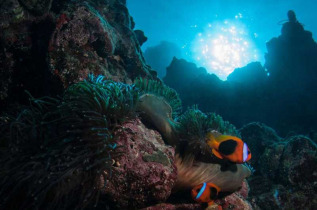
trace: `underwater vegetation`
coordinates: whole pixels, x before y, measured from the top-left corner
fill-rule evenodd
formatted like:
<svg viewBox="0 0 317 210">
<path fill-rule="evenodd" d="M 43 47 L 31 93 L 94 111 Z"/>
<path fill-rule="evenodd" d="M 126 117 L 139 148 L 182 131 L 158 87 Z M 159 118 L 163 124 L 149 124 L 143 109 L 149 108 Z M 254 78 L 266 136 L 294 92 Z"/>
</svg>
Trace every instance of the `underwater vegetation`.
<svg viewBox="0 0 317 210">
<path fill-rule="evenodd" d="M 197 106 L 193 106 L 188 108 L 177 120 L 179 124 L 178 125 L 179 139 L 186 139 L 186 143 L 188 143 L 188 147 L 192 148 L 193 153 L 199 152 L 205 153 L 209 151 L 210 153 L 206 140 L 206 136 L 209 131 L 215 130 L 225 135 L 241 136 L 237 130 L 234 125 L 230 124 L 228 121 L 224 121 L 221 116 L 214 113 L 208 113 L 206 114 L 199 110 Z M 195 148 L 198 146 L 200 148 Z M 196 152 L 193 150 L 197 150 Z"/>
<path fill-rule="evenodd" d="M 216 208 L 231 209 L 316 209 L 316 145 L 309 137 L 297 136 L 279 137 L 274 130 L 261 123 L 250 123 L 238 130 L 233 125 L 240 127 L 227 113 L 231 113 L 242 124 L 249 123 L 251 118 L 243 117 L 243 110 L 233 109 L 226 104 L 242 106 L 244 102 L 254 102 L 261 101 L 256 96 L 261 85 L 266 83 L 261 65 L 256 63 L 236 71 L 236 75 L 247 75 L 248 69 L 256 69 L 251 77 L 246 78 L 232 75 L 231 81 L 222 86 L 216 75 L 204 75 L 205 70 L 183 62 L 173 62 L 178 65 L 176 79 L 169 77 L 177 85 L 186 84 L 193 89 L 200 83 L 200 91 L 188 92 L 185 99 L 181 88 L 178 93 L 167 86 L 157 78 L 156 72 L 145 63 L 140 46 L 146 40 L 141 31 L 134 30 L 134 22 L 127 9 L 125 0 L 98 1 L 70 0 L 29 1 L 3 0 L 0 4 L 0 101 L 0 209 L 127 209 L 131 208 L 158 209 L 204 209 L 206 205 L 198 203 L 191 196 L 191 190 L 204 183 L 212 183 L 221 189 L 217 197 L 213 199 Z M 270 43 L 267 64 L 275 78 L 273 89 L 288 87 L 286 93 L 290 93 L 290 97 L 300 92 L 291 86 L 298 83 L 289 76 L 282 79 L 278 69 L 292 60 L 288 56 L 294 53 L 290 43 L 295 43 L 301 55 L 305 57 L 312 41 L 298 42 L 298 38 L 309 37 L 309 33 L 299 33 L 299 37 L 286 36 L 293 28 L 288 26 L 282 35 Z M 206 142 L 209 132 L 238 137 L 246 143 L 252 152 L 251 167 L 216 157 Z M 206 93 L 207 103 L 186 107 L 188 98 L 193 99 L 199 93 Z M 252 112 L 251 106 L 244 111 L 256 116 L 271 117 L 278 113 Z M 303 97 L 308 113 L 315 108 L 313 101 Z M 301 77 L 303 82 L 314 88 L 314 78 Z M 245 86 L 254 88 L 252 101 L 248 92 L 242 91 Z M 291 75 L 301 76 L 292 68 Z M 198 83 L 187 82 L 190 77 Z M 285 48 L 284 42 L 290 44 L 290 48 Z M 297 67 L 296 63 L 291 63 L 289 67 Z M 233 81 L 244 85 L 231 85 Z M 279 99 L 280 95 L 275 95 L 274 101 Z M 216 105 L 217 109 L 206 110 Z M 228 97 L 224 101 L 219 95 Z M 168 71 L 168 77 L 174 72 Z M 207 85 L 211 81 L 215 86 Z M 253 76 L 258 79 L 252 82 Z"/>
<path fill-rule="evenodd" d="M 173 89 L 167 86 L 162 82 L 158 80 L 151 80 L 139 78 L 138 78 L 134 81 L 134 85 L 140 89 L 142 93 L 153 94 L 160 97 L 164 98 L 164 100 L 168 103 L 171 108 L 172 112 L 172 116 L 170 116 L 174 119 L 178 117 L 182 110 L 182 103 L 179 97 L 177 92 Z"/>
<path fill-rule="evenodd" d="M 2 118 L 2 130 L 7 131 L 2 134 L 1 145 L 6 145 L 3 149 L 3 154 L 1 160 L 1 200 L 0 205 L 4 208 L 52 208 L 76 208 L 86 206 L 92 198 L 96 198 L 96 185 L 101 174 L 105 177 L 109 176 L 113 157 L 112 153 L 116 146 L 113 135 L 113 131 L 118 124 L 132 115 L 132 111 L 139 95 L 131 86 L 111 81 L 104 81 L 102 76 L 97 77 L 91 76 L 86 80 L 69 87 L 61 98 L 56 99 L 48 97 L 37 99 L 31 97 L 29 107 L 23 108 L 17 117 Z M 18 197 L 24 202 L 14 202 Z"/>
<path fill-rule="evenodd" d="M 129 172 L 113 167 L 114 162 L 123 164 L 125 155 L 130 153 L 125 149 L 129 138 L 123 137 L 131 135 L 124 127 L 128 127 L 136 133 L 142 134 L 146 128 L 139 129 L 141 121 L 135 121 L 142 110 L 138 104 L 145 103 L 143 99 L 144 95 L 152 94 L 147 102 L 156 103 L 159 98 L 159 104 L 163 101 L 169 105 L 165 113 L 155 105 L 145 113 L 154 116 L 149 120 L 164 119 L 164 123 L 169 123 L 173 133 L 172 137 L 177 138 L 183 135 L 182 140 L 190 142 L 199 137 L 196 141 L 204 144 L 203 136 L 211 129 L 216 129 L 224 133 L 239 134 L 234 127 L 219 116 L 212 114 L 206 115 L 194 107 L 181 114 L 180 110 L 181 102 L 176 92 L 160 82 L 146 79 L 137 79 L 135 84 L 130 85 L 105 79 L 103 75 L 96 77 L 91 74 L 86 80 L 74 84 L 67 88 L 62 96 L 58 98 L 45 97 L 37 99 L 30 96 L 30 106 L 23 107 L 17 115 L 2 115 L 1 120 L 1 148 L 3 152 L 1 156 L 1 199 L 0 206 L 5 209 L 58 208 L 84 208 L 98 205 L 100 194 L 105 194 L 108 198 L 116 195 L 106 186 L 108 182 L 114 184 L 111 180 Z M 191 170 L 195 160 L 193 150 L 187 148 L 185 153 L 193 155 L 174 163 L 174 152 L 164 149 L 164 143 L 160 139 L 162 152 L 153 153 L 144 145 L 131 147 L 133 152 L 139 146 L 138 152 L 144 150 L 142 161 L 153 163 L 157 162 L 164 167 L 156 165 L 157 169 L 174 168 L 169 176 L 170 181 L 169 190 L 164 188 L 164 196 L 160 198 L 162 202 L 168 198 L 174 185 L 179 190 L 192 187 L 195 183 L 199 184 L 206 181 L 215 181 L 226 191 L 236 190 L 250 173 L 249 169 L 240 164 L 235 171 L 223 171 L 218 163 L 199 163 L 200 167 Z M 144 206 L 143 202 L 136 202 L 132 200 L 127 203 L 115 204 L 118 208 L 132 203 L 137 206 Z M 146 138 L 138 144 L 153 144 Z M 178 140 L 174 139 L 173 143 L 177 150 L 179 144 Z M 130 169 L 134 171 L 138 163 L 134 163 Z M 187 120 L 193 125 L 191 129 L 184 133 L 190 127 Z M 158 128 L 164 138 L 165 131 Z M 181 173 L 182 167 L 186 169 L 186 174 Z M 222 187 L 230 182 L 232 187 Z M 176 108 L 172 115 L 171 107 Z M 125 170 L 130 167 L 125 163 Z M 210 178 L 210 174 L 214 174 L 214 178 Z M 197 182 L 190 182 L 193 178 Z M 22 202 L 15 202 L 17 198 Z M 179 171 L 176 176 L 176 167 Z M 165 139 L 169 145 L 169 139 Z M 196 170 L 197 173 L 189 173 Z M 199 173 L 203 169 L 204 173 Z"/>
</svg>

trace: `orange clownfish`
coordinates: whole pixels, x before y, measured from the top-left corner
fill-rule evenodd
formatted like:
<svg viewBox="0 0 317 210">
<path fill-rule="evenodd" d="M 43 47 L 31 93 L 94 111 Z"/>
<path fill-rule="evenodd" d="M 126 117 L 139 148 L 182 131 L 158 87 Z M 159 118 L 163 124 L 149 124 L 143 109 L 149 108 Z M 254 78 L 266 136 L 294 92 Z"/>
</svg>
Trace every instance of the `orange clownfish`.
<svg viewBox="0 0 317 210">
<path fill-rule="evenodd" d="M 207 183 L 205 182 L 193 188 L 191 192 L 192 198 L 196 201 L 202 203 L 208 203 L 208 206 L 210 206 L 214 204 L 214 200 L 217 199 L 218 195 L 219 191 L 220 193 L 220 188 L 216 185 L 212 183 Z M 218 206 L 218 209 L 222 209 L 221 206 Z"/>
<path fill-rule="evenodd" d="M 226 159 L 232 162 L 237 163 L 243 163 L 251 159 L 251 153 L 246 143 L 244 142 L 239 138 L 234 136 L 222 135 L 216 136 L 211 133 L 207 133 L 207 143 L 212 149 L 212 153 L 216 156 L 221 159 Z"/>
</svg>

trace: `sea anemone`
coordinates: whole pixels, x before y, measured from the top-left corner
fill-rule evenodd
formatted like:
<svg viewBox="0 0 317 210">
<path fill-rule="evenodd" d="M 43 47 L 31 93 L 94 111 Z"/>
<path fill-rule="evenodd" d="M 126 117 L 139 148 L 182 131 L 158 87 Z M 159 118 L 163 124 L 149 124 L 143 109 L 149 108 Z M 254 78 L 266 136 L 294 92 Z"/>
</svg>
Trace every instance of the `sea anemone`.
<svg viewBox="0 0 317 210">
<path fill-rule="evenodd" d="M 181 115 L 177 120 L 177 131 L 179 135 L 180 143 L 181 146 L 180 151 L 181 153 L 184 152 L 191 154 L 201 155 L 210 154 L 211 150 L 207 144 L 206 137 L 207 133 L 214 130 L 222 134 L 237 136 L 241 136 L 235 127 L 235 126 L 226 121 L 223 120 L 222 117 L 214 113 L 209 113 L 205 114 L 197 108 L 197 105 L 192 107 L 188 108 L 186 112 Z"/>
<path fill-rule="evenodd" d="M 243 180 L 247 177 L 251 175 L 251 171 L 246 167 L 242 164 L 232 164 L 228 170 L 223 170 L 221 164 L 201 162 L 199 161 L 195 161 L 195 157 L 191 155 L 187 155 L 184 159 L 177 155 L 175 161 L 177 167 L 178 173 L 178 177 L 176 185 L 174 190 L 190 189 L 204 182 L 209 183 L 213 183 L 218 186 L 219 186 L 222 192 L 233 192 L 239 189 L 242 185 Z"/>
<path fill-rule="evenodd" d="M 102 76 L 96 77 L 90 75 L 88 79 L 73 85 L 69 87 L 61 98 L 53 98 L 45 97 L 40 99 L 30 98 L 30 105 L 22 110 L 16 117 L 6 117 L 5 128 L 1 128 L 3 138 L 1 142 L 2 147 L 0 191 L 0 208 L 5 209 L 50 209 L 83 208 L 97 203 L 100 190 L 97 186 L 103 181 L 99 177 L 107 178 L 111 173 L 112 158 L 116 155 L 115 148 L 115 138 L 112 134 L 118 124 L 135 115 L 134 109 L 138 98 L 138 93 L 133 86 L 106 80 Z"/>
<path fill-rule="evenodd" d="M 163 82 L 154 80 L 139 78 L 138 78 L 134 81 L 135 87 L 139 88 L 140 94 L 151 94 L 162 98 L 168 103 L 172 110 L 172 119 L 174 119 L 179 116 L 182 110 L 182 103 L 177 92 L 173 89 L 165 85 Z"/>
<path fill-rule="evenodd" d="M 185 113 L 181 114 L 181 101 L 176 92 L 159 81 L 143 79 L 137 79 L 133 85 L 106 80 L 101 76 L 90 75 L 86 80 L 70 86 L 60 98 L 43 97 L 37 100 L 30 95 L 30 104 L 19 111 L 17 115 L 4 115 L 0 117 L 0 148 L 1 152 L 0 169 L 0 209 L 50 209 L 83 208 L 97 205 L 100 193 L 107 180 L 111 179 L 111 170 L 113 159 L 120 154 L 116 150 L 116 140 L 115 131 L 123 122 L 138 116 L 144 116 L 161 134 L 168 144 L 175 146 L 177 151 L 180 155 L 176 155 L 176 164 L 178 168 L 178 189 L 190 188 L 203 182 L 213 182 L 224 190 L 233 191 L 237 189 L 244 178 L 249 175 L 250 171 L 246 166 L 233 164 L 229 170 L 223 170 L 221 164 L 198 159 L 198 153 L 210 160 L 210 149 L 206 145 L 206 134 L 211 130 L 216 130 L 224 134 L 239 136 L 238 132 L 233 125 L 223 120 L 220 116 L 213 113 L 205 114 L 196 107 L 189 108 Z M 185 142 L 188 147 L 183 147 Z"/>
</svg>

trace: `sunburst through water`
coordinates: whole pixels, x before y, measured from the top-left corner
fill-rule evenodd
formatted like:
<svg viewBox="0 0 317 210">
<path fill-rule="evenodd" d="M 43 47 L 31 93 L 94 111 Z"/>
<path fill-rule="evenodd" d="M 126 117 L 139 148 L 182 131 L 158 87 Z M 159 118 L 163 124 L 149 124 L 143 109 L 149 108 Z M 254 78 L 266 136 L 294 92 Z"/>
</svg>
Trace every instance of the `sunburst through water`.
<svg viewBox="0 0 317 210">
<path fill-rule="evenodd" d="M 253 42 L 254 34 L 253 37 L 249 34 L 244 25 L 240 22 L 236 20 L 231 21 L 225 20 L 227 21 L 219 22 L 209 23 L 203 32 L 197 34 L 196 38 L 193 43 L 192 49 L 196 63 L 201 66 L 206 67 L 210 73 L 214 73 L 221 79 L 225 80 L 230 73 L 236 68 L 244 66 L 252 61 L 258 60 L 258 52 Z"/>
</svg>

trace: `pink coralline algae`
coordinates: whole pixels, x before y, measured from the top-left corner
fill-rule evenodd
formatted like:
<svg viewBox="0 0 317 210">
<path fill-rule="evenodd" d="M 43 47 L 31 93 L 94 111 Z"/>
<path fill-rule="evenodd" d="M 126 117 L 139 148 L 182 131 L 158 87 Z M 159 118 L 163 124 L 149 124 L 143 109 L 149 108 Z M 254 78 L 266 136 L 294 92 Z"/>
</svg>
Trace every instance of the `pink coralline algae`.
<svg viewBox="0 0 317 210">
<path fill-rule="evenodd" d="M 251 210 L 253 209 L 251 205 L 246 199 L 248 197 L 249 187 L 247 182 L 245 181 L 244 181 L 240 190 L 231 194 L 232 195 L 227 196 L 219 201 L 216 202 L 220 204 L 224 210 L 234 209 L 235 210 Z"/>
<path fill-rule="evenodd" d="M 157 74 L 145 63 L 139 43 L 133 30 L 134 24 L 124 1 L 88 1 L 80 0 L 76 1 L 28 0 L 3 0 L 0 9 L 0 75 L 1 79 L 0 86 L 0 109 L 11 103 L 18 103 L 27 104 L 28 100 L 23 90 L 27 90 L 35 97 L 59 95 L 70 85 L 87 78 L 88 73 L 101 74 L 112 80 L 131 84 L 134 79 L 140 76 L 155 79 Z"/>
<path fill-rule="evenodd" d="M 160 204 L 153 206 L 142 209 L 143 210 L 202 210 L 202 208 L 200 204 L 174 204 L 176 205 L 171 204 L 167 204 L 163 203 L 165 204 Z"/>
<path fill-rule="evenodd" d="M 115 158 L 112 173 L 110 180 L 106 180 L 106 185 L 102 192 L 107 195 L 117 208 L 127 208 L 130 206 L 142 208 L 151 205 L 164 202 L 170 195 L 177 178 L 177 171 L 174 162 L 174 148 L 165 145 L 160 134 L 156 131 L 147 128 L 137 119 L 127 122 L 121 126 L 115 134 L 118 138 L 117 143 L 118 147 L 117 151 L 122 153 L 119 157 Z"/>
</svg>

